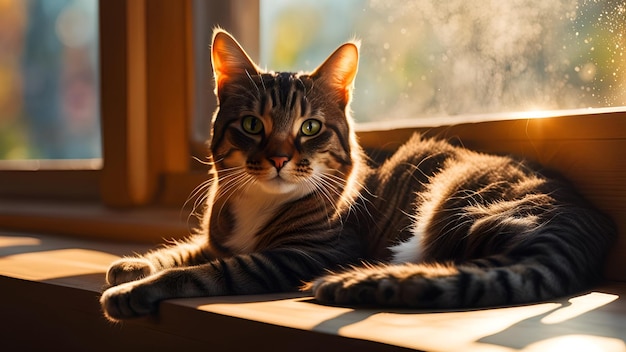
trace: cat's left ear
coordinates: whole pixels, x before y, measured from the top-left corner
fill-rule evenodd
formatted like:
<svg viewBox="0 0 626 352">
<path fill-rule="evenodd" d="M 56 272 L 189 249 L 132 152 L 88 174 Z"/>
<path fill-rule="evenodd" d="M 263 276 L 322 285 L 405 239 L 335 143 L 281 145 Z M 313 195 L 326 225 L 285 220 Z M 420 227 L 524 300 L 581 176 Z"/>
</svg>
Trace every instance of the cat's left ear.
<svg viewBox="0 0 626 352">
<path fill-rule="evenodd" d="M 215 29 L 213 36 L 213 40 L 211 49 L 213 70 L 216 84 L 216 93 L 218 97 L 223 85 L 234 78 L 249 75 L 258 75 L 261 71 L 251 59 L 235 39 L 227 32 L 220 29 Z"/>
<path fill-rule="evenodd" d="M 358 68 L 358 64 L 360 41 L 354 41 L 342 45 L 331 54 L 311 75 L 312 78 L 324 79 L 343 101 L 347 105 L 350 99 L 354 83 Z"/>
</svg>

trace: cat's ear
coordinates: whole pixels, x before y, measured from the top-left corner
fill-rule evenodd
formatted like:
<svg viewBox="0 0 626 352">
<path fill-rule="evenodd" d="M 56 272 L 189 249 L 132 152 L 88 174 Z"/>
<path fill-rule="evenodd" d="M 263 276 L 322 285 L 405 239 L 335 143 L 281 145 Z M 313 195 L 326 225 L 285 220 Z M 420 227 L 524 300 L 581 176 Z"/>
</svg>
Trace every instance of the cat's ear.
<svg viewBox="0 0 626 352">
<path fill-rule="evenodd" d="M 211 50 L 213 71 L 216 84 L 216 93 L 219 93 L 224 84 L 236 77 L 248 75 L 258 75 L 260 70 L 234 38 L 227 32 L 217 28 L 214 32 Z"/>
<path fill-rule="evenodd" d="M 337 94 L 343 100 L 346 105 L 349 102 L 358 68 L 358 64 L 360 41 L 354 41 L 342 45 L 337 49 L 316 69 L 312 72 L 311 77 L 324 80 Z"/>
</svg>

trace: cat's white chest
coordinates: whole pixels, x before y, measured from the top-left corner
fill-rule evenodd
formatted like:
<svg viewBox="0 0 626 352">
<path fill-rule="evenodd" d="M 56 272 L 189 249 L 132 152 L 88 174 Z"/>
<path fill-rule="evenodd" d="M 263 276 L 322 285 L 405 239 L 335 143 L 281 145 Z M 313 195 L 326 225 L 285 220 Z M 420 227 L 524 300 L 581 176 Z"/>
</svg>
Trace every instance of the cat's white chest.
<svg viewBox="0 0 626 352">
<path fill-rule="evenodd" d="M 389 248 L 393 253 L 391 262 L 394 264 L 411 263 L 417 263 L 421 261 L 421 252 L 420 237 L 414 236 L 408 240 Z"/>
<path fill-rule="evenodd" d="M 406 241 L 389 248 L 392 252 L 392 257 L 391 261 L 393 264 L 412 263 L 418 263 L 422 261 L 422 247 L 421 243 L 423 235 L 423 230 L 420 228 L 419 223 L 412 230 L 413 236 Z"/>
<path fill-rule="evenodd" d="M 240 253 L 247 253 L 253 251 L 258 240 L 257 234 L 271 219 L 278 209 L 284 203 L 284 199 L 275 196 L 273 197 L 265 194 L 237 197 L 232 200 L 231 206 L 235 221 L 234 228 L 229 239 L 226 244 L 232 251 Z"/>
</svg>

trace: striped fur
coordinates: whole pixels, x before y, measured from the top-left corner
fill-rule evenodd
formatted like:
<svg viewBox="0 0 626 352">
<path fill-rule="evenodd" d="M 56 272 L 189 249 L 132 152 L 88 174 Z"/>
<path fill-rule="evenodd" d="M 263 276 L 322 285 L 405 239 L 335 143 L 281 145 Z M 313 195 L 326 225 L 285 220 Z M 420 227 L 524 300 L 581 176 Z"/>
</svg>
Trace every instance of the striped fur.
<svg viewBox="0 0 626 352">
<path fill-rule="evenodd" d="M 371 246 L 367 258 L 374 263 L 320 277 L 307 285 L 319 301 L 334 304 L 360 304 L 425 308 L 464 308 L 518 304 L 551 299 L 582 290 L 599 279 L 606 251 L 616 231 L 611 221 L 594 209 L 566 183 L 555 178 L 548 178 L 524 163 L 510 158 L 476 153 L 439 141 L 422 139 L 416 135 L 405 145 L 368 180 L 367 187 L 374 196 L 369 201 L 371 215 L 361 218 L 356 224 Z"/>
<path fill-rule="evenodd" d="M 589 205 L 565 183 L 549 178 L 524 163 L 510 158 L 480 154 L 439 141 L 414 137 L 380 167 L 369 167 L 350 124 L 349 105 L 358 62 L 358 43 L 347 43 L 336 50 L 319 68 L 308 74 L 264 72 L 257 67 L 229 34 L 219 30 L 214 35 L 212 54 L 219 108 L 214 116 L 210 147 L 213 170 L 206 196 L 202 227 L 186 241 L 169 245 L 141 256 L 119 259 L 108 270 L 107 281 L 110 286 L 100 298 L 105 316 L 113 321 L 154 313 L 160 301 L 168 298 L 310 290 L 320 302 L 334 304 L 361 304 L 439 308 L 473 307 L 514 304 L 549 299 L 581 290 L 598 279 L 604 256 L 615 231 L 612 222 Z"/>
</svg>

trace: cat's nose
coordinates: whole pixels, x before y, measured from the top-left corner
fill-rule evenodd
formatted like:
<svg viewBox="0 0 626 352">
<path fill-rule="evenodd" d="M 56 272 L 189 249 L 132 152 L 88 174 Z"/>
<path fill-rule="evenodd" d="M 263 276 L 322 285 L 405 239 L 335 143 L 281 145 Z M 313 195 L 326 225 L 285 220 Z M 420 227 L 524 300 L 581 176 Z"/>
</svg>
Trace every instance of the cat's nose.
<svg viewBox="0 0 626 352">
<path fill-rule="evenodd" d="M 287 156 L 275 156 L 271 157 L 267 157 L 277 170 L 279 170 L 283 168 L 284 164 L 290 160 Z"/>
</svg>

